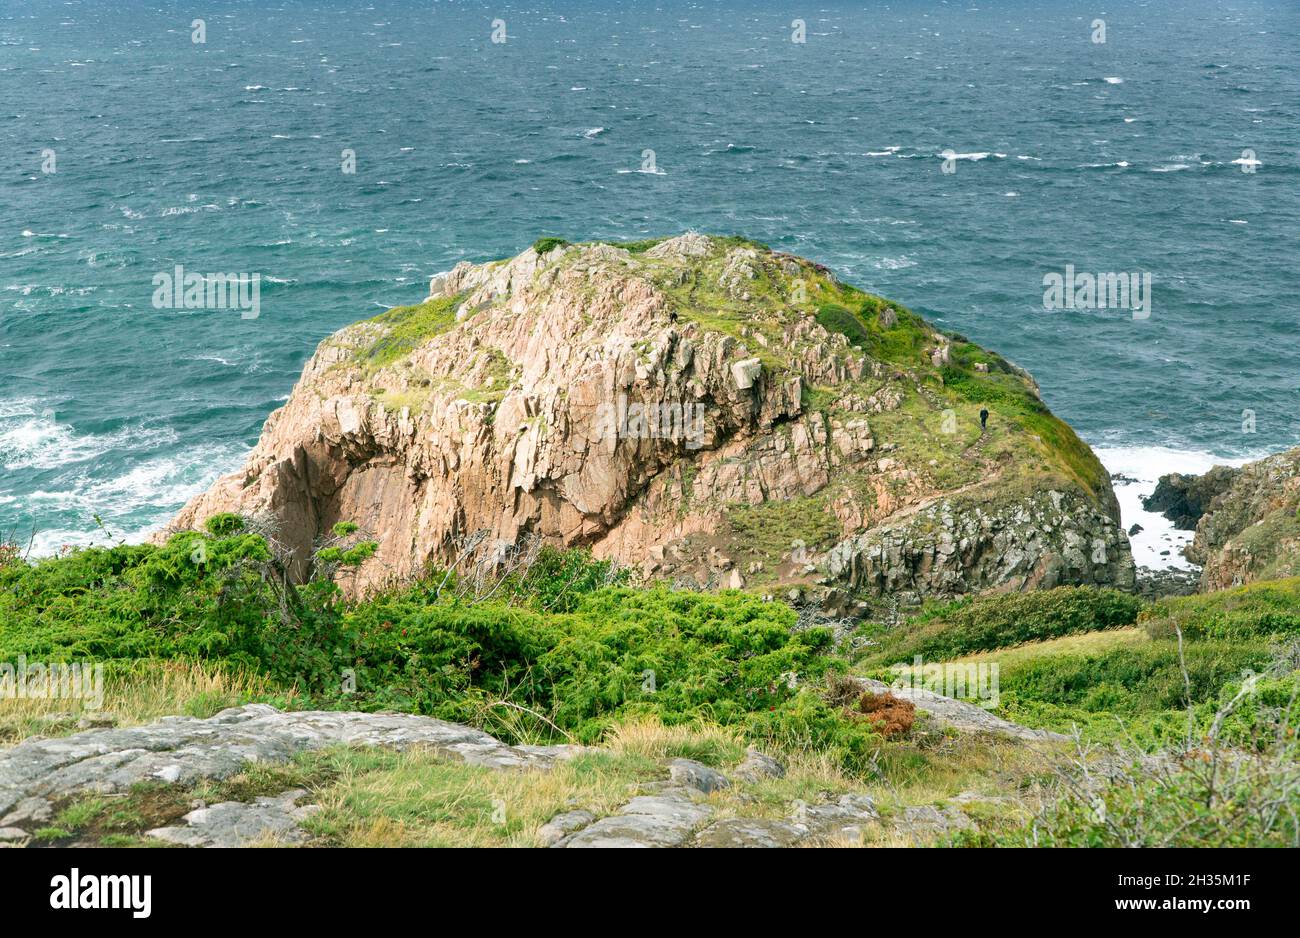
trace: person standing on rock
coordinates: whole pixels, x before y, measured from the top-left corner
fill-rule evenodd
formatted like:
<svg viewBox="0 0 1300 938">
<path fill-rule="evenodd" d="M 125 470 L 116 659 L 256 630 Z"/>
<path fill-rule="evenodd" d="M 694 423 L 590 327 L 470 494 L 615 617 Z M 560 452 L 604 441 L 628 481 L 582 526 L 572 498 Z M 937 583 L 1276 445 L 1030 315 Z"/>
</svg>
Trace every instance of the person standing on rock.
<svg viewBox="0 0 1300 938">
<path fill-rule="evenodd" d="M 986 409 L 981 409 L 979 416 L 980 416 L 981 428 L 982 432 L 987 430 L 987 420 L 990 412 Z"/>
</svg>

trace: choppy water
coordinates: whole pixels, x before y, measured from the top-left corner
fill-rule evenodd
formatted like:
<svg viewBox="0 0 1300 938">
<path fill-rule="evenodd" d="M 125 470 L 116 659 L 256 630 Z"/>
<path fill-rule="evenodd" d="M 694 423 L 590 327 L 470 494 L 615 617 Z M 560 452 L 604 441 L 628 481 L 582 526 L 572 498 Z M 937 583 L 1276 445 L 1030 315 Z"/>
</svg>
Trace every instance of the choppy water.
<svg viewBox="0 0 1300 938">
<path fill-rule="evenodd" d="M 611 3 L 541 0 L 526 5 L 430 2 L 174 3 L 85 1 L 0 4 L 0 530 L 35 531 L 39 549 L 103 539 L 93 514 L 117 537 L 139 534 L 220 473 L 235 467 L 319 340 L 348 322 L 423 296 L 426 277 L 457 262 L 513 254 L 540 235 L 630 239 L 688 229 L 744 234 L 825 262 L 853 283 L 900 300 L 1032 369 L 1050 405 L 1115 463 L 1160 446 L 1201 459 L 1272 451 L 1300 440 L 1296 329 L 1300 244 L 1300 4 L 1259 0 L 1120 3 L 1002 2 L 782 3 Z M 173 268 L 262 274 L 261 315 L 153 309 L 153 275 Z M 1152 273 L 1153 313 L 1042 309 L 1043 275 L 1072 263 L 1079 271 Z M 807 43 L 790 43 L 792 17 L 807 18 Z M 1107 43 L 1089 41 L 1095 16 L 1107 20 Z M 206 18 L 206 44 L 190 41 L 193 17 Z M 356 151 L 357 173 L 341 173 L 342 150 Z M 507 42 L 489 41 L 496 17 L 506 20 Z M 1254 174 L 1241 172 L 1246 148 L 1261 162 Z M 54 150 L 56 173 L 42 173 L 43 150 Z M 1255 433 L 1243 433 L 1243 410 L 1255 411 Z"/>
</svg>

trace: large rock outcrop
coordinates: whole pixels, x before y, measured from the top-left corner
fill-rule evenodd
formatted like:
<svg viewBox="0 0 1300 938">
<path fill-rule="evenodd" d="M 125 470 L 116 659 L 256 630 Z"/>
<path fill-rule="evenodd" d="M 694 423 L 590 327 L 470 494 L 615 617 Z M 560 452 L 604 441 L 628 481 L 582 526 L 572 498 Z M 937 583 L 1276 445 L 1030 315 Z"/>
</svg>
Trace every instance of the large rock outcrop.
<svg viewBox="0 0 1300 938">
<path fill-rule="evenodd" d="M 1201 476 L 1163 476 L 1153 497 L 1166 493 L 1163 503 L 1147 503 L 1149 510 L 1163 510 L 1178 523 L 1176 515 L 1188 516 L 1187 504 L 1197 507 L 1192 519 L 1196 533 L 1184 556 L 1202 567 L 1201 588 L 1207 590 L 1223 589 L 1258 580 L 1300 575 L 1300 447 L 1235 468 L 1217 466 Z"/>
<path fill-rule="evenodd" d="M 1215 466 L 1202 475 L 1168 474 L 1160 478 L 1152 494 L 1141 499 L 1143 506 L 1147 511 L 1159 513 L 1171 521 L 1176 528 L 1193 531 L 1215 497 L 1227 490 L 1232 484 L 1238 473 L 1237 469 L 1226 466 Z"/>
<path fill-rule="evenodd" d="M 1107 475 L 1088 448 L 1039 401 L 1033 379 L 1013 365 L 899 307 L 840 283 L 822 266 L 737 239 L 686 235 L 653 243 L 562 245 L 480 265 L 465 263 L 433 279 L 428 300 L 346 328 L 320 344 L 285 406 L 271 415 L 243 470 L 223 478 L 184 508 L 170 529 L 196 527 L 214 513 L 233 512 L 267 517 L 305 575 L 314 549 L 335 521 L 354 521 L 381 543 L 351 586 L 363 590 L 453 561 L 476 531 L 501 548 L 527 538 L 586 547 L 657 576 L 715 586 L 804 591 L 813 598 L 854 603 L 889 591 L 906 599 L 1072 583 L 1132 586 L 1134 568 Z M 981 406 L 993 412 L 985 433 L 977 420 Z"/>
</svg>

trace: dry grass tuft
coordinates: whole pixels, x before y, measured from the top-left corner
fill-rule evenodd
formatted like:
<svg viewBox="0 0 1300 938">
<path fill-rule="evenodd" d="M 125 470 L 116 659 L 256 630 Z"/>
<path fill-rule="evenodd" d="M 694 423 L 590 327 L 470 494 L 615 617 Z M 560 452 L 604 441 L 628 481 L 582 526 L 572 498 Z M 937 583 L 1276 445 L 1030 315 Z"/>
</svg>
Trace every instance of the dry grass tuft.
<svg viewBox="0 0 1300 938">
<path fill-rule="evenodd" d="M 0 699 L 0 744 L 12 744 L 34 735 L 51 736 L 65 735 L 77 730 L 78 721 L 84 717 L 109 716 L 119 726 L 137 725 L 168 715 L 209 716 L 227 707 L 274 695 L 282 702 L 292 702 L 294 695 L 276 691 L 266 678 L 246 670 L 215 665 L 207 662 L 180 660 L 141 661 L 128 671 L 104 673 L 102 700 L 19 698 Z"/>
</svg>

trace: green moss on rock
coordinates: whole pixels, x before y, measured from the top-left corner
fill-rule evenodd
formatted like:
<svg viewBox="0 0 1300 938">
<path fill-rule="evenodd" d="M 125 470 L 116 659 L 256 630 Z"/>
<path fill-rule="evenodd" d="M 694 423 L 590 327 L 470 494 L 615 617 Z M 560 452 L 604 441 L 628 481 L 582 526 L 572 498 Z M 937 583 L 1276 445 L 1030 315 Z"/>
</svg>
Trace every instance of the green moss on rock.
<svg viewBox="0 0 1300 938">
<path fill-rule="evenodd" d="M 367 322 L 383 327 L 375 339 L 368 344 L 356 350 L 357 360 L 368 370 L 377 370 L 399 361 L 429 339 L 450 329 L 455 325 L 457 308 L 463 300 L 463 295 L 431 298 L 419 304 L 392 308 Z"/>
</svg>

